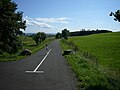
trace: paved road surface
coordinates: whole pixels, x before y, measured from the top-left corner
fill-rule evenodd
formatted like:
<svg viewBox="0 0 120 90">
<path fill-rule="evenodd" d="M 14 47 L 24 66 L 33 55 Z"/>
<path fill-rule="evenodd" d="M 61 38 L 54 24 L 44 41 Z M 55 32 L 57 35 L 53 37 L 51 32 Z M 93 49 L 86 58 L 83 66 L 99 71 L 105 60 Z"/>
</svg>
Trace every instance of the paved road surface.
<svg viewBox="0 0 120 90">
<path fill-rule="evenodd" d="M 38 52 L 24 59 L 18 61 L 8 62 L 0 62 L 0 90 L 75 90 L 75 84 L 74 86 L 73 76 L 67 65 L 65 60 L 61 54 L 61 50 L 59 44 L 60 43 L 56 40 L 47 46 L 51 49 L 51 50 L 48 55 L 46 55 L 48 51 L 45 50 L 45 48 Z M 26 73 L 26 71 L 34 71 L 35 69 L 40 63 L 43 59 L 44 57 L 45 59 L 44 61 L 36 71 L 43 71 L 43 73 L 36 72 Z"/>
</svg>

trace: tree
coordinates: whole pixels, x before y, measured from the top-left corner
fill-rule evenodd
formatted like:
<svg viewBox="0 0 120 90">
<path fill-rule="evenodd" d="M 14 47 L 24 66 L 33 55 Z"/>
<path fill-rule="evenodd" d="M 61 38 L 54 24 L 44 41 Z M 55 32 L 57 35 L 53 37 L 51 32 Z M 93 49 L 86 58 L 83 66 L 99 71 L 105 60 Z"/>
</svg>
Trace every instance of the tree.
<svg viewBox="0 0 120 90">
<path fill-rule="evenodd" d="M 55 36 L 56 39 L 60 39 L 62 36 L 62 34 L 58 32 Z"/>
<path fill-rule="evenodd" d="M 46 39 L 46 34 L 43 32 L 39 32 L 33 36 L 33 41 L 34 39 L 37 45 Z"/>
<path fill-rule="evenodd" d="M 33 41 L 34 39 L 37 45 L 41 42 L 40 37 L 41 39 L 41 33 L 40 32 L 38 33 L 33 36 Z"/>
<path fill-rule="evenodd" d="M 46 39 L 47 35 L 43 32 L 41 32 L 41 40 L 44 41 Z"/>
<path fill-rule="evenodd" d="M 62 31 L 62 37 L 64 37 L 64 39 L 68 39 L 69 35 L 69 30 L 65 29 L 63 30 Z"/>
<path fill-rule="evenodd" d="M 110 16 L 114 16 L 114 20 L 120 22 L 120 10 L 118 10 L 114 13 L 112 12 L 111 11 Z"/>
<path fill-rule="evenodd" d="M 17 10 L 17 5 L 16 3 L 11 1 L 12 0 L 0 0 L 0 52 L 2 52 L 15 53 L 19 50 L 18 49 L 22 48 L 22 44 L 17 34 L 20 30 L 20 29 L 24 29 L 25 31 L 26 25 L 25 26 L 26 23 L 27 22 L 22 20 L 23 12 L 19 12 L 15 10 Z"/>
<path fill-rule="evenodd" d="M 21 36 L 25 34 L 21 31 L 19 31 L 18 30 L 17 35 L 20 35 Z"/>
</svg>

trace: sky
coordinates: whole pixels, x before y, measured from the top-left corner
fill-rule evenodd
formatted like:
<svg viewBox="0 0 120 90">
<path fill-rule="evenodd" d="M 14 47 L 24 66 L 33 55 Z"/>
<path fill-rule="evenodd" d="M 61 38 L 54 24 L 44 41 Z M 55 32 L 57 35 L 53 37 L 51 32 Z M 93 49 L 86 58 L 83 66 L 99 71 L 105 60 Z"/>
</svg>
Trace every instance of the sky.
<svg viewBox="0 0 120 90">
<path fill-rule="evenodd" d="M 40 32 L 51 33 L 55 33 L 60 32 L 64 29 L 68 29 L 70 31 L 78 31 L 82 29 L 86 29 L 86 30 L 90 29 L 92 30 L 101 29 L 105 29 L 115 31 L 120 31 L 120 22 L 114 21 L 114 17 L 109 16 L 110 12 L 114 12 L 120 9 L 120 0 L 12 0 L 18 4 L 18 10 L 16 11 L 23 11 L 23 20 L 26 20 L 26 23 L 27 27 L 25 31 L 25 33 L 35 33 Z"/>
</svg>

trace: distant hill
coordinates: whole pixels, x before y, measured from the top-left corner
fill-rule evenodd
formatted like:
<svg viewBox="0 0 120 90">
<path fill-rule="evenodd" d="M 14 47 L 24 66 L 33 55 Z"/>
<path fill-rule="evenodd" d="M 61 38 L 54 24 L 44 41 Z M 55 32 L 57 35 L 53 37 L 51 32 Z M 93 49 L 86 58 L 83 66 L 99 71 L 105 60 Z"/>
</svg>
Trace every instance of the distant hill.
<svg viewBox="0 0 120 90">
<path fill-rule="evenodd" d="M 34 34 L 37 34 L 35 33 L 25 33 L 25 35 L 30 36 Z"/>
<path fill-rule="evenodd" d="M 46 33 L 47 35 L 51 37 L 56 35 L 56 33 Z M 25 33 L 25 35 L 30 36 L 35 34 L 37 33 Z"/>
</svg>

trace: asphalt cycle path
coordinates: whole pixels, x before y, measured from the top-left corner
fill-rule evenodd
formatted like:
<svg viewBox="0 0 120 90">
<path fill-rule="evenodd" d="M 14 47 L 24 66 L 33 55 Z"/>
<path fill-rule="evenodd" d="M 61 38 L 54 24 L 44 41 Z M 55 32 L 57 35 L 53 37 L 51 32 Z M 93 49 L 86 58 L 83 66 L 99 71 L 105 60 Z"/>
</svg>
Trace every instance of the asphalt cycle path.
<svg viewBox="0 0 120 90">
<path fill-rule="evenodd" d="M 16 61 L 8 62 L 0 62 L 0 90 L 75 90 L 75 86 L 73 78 L 74 77 L 65 60 L 63 56 L 62 55 L 61 49 L 58 40 L 56 40 L 54 41 L 48 45 L 48 50 L 45 49 L 45 48 L 30 56 L 24 59 Z"/>
</svg>

